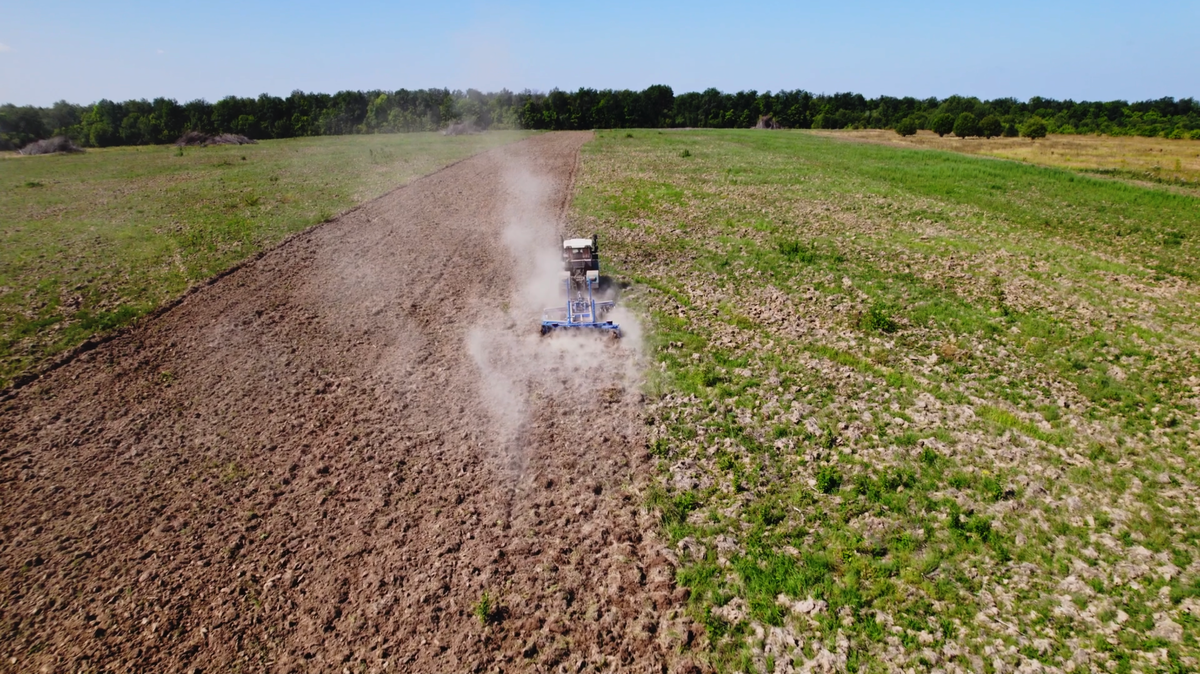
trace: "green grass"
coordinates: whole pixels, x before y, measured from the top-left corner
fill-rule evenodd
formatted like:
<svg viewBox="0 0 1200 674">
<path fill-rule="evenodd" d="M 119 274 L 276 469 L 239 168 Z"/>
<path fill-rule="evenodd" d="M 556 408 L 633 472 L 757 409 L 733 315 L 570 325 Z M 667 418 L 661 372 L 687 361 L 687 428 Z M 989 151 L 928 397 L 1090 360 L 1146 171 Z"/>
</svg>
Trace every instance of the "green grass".
<svg viewBox="0 0 1200 674">
<path fill-rule="evenodd" d="M 668 541 L 695 540 L 704 552 L 683 563 L 677 581 L 691 589 L 691 612 L 706 634 L 696 647 L 718 671 L 766 671 L 781 660 L 753 636 L 766 625 L 784 629 L 804 646 L 785 657 L 803 660 L 829 649 L 851 670 L 929 666 L 926 649 L 967 669 L 999 659 L 1013 668 L 1032 658 L 1061 669 L 1075 653 L 1087 653 L 1092 667 L 1159 669 L 1169 661 L 1197 666 L 1196 640 L 1159 644 L 1152 616 L 1193 624 L 1181 606 L 1196 581 L 1198 515 L 1194 499 L 1200 426 L 1200 297 L 1196 283 L 1200 199 L 1163 188 L 1083 176 L 1070 171 L 962 155 L 844 142 L 799 132 L 639 131 L 632 138 L 603 132 L 586 148 L 572 218 L 579 231 L 600 231 L 612 267 L 635 284 L 625 297 L 650 318 L 649 445 L 665 473 L 686 458 L 702 488 L 688 492 L 659 486 L 647 496 Z M 1151 571 L 1131 584 L 1112 582 L 1145 551 L 1157 556 L 1146 569 L 1177 559 L 1172 575 Z M 1103 636 L 1118 609 L 1131 617 L 1115 646 Z M 812 599 L 824 608 L 802 617 L 779 600 Z M 1071 614 L 1050 597 L 1070 592 Z"/>
<path fill-rule="evenodd" d="M 418 177 L 478 151 L 523 137 L 521 132 L 499 132 L 473 136 L 446 137 L 435 134 L 407 134 L 313 138 L 262 142 L 257 145 L 178 149 L 166 146 L 93 150 L 83 154 L 0 158 L 0 389 L 50 357 L 95 335 L 125 325 L 182 293 L 189 285 L 207 278 L 299 231 Z"/>
</svg>

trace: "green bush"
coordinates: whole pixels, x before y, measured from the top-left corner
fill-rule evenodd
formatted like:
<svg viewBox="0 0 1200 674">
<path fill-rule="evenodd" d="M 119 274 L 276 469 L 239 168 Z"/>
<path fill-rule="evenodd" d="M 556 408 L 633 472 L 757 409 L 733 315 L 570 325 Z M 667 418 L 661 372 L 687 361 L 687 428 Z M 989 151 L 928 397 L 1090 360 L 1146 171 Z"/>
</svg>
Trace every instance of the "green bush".
<svg viewBox="0 0 1200 674">
<path fill-rule="evenodd" d="M 912 117 L 907 117 L 898 123 L 895 129 L 896 133 L 902 136 L 908 136 L 915 135 L 918 129 L 917 121 Z"/>
<path fill-rule="evenodd" d="M 1019 130 L 1016 124 L 1012 123 L 1004 125 L 1002 136 L 1005 137 L 1019 137 Z"/>
<path fill-rule="evenodd" d="M 951 132 L 955 124 L 955 118 L 948 113 L 938 113 L 931 118 L 930 123 L 930 129 L 942 137 Z"/>
<path fill-rule="evenodd" d="M 1037 116 L 1033 116 L 1028 119 L 1025 124 L 1020 127 L 1020 135 L 1034 140 L 1041 138 L 1045 138 L 1048 132 L 1047 124 L 1044 120 Z"/>
<path fill-rule="evenodd" d="M 979 122 L 979 133 L 986 138 L 990 138 L 1002 135 L 1005 129 L 1003 124 L 999 118 L 994 115 L 987 115 Z"/>
<path fill-rule="evenodd" d="M 953 126 L 953 132 L 955 136 L 962 138 L 980 135 L 980 130 L 977 118 L 971 113 L 967 112 L 963 112 L 956 119 Z"/>
</svg>

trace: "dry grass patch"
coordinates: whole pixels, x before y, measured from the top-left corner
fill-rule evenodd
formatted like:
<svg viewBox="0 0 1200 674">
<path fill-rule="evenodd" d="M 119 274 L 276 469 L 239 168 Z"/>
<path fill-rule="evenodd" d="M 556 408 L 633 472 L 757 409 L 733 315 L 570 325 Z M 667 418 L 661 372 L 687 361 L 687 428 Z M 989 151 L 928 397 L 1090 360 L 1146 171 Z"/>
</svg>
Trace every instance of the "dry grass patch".
<svg viewBox="0 0 1200 674">
<path fill-rule="evenodd" d="M 920 131 L 914 136 L 902 137 L 890 130 L 861 130 L 813 131 L 817 135 L 892 145 L 899 147 L 918 147 L 992 156 L 1044 165 L 1110 174 L 1123 178 L 1153 182 L 1182 183 L 1186 186 L 1200 187 L 1200 141 L 1127 136 L 1053 135 L 1035 142 L 1025 138 L 958 138 L 951 135 L 940 137 L 930 131 Z"/>
</svg>

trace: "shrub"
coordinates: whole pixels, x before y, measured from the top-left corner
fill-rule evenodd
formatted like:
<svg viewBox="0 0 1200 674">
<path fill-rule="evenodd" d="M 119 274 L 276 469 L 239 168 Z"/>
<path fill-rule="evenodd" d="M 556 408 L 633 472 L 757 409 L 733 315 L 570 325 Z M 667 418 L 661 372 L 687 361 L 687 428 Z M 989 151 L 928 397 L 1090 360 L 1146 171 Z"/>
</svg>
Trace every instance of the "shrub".
<svg viewBox="0 0 1200 674">
<path fill-rule="evenodd" d="M 930 123 L 930 129 L 936 133 L 941 137 L 952 131 L 955 123 L 955 118 L 948 113 L 938 113 L 931 118 Z"/>
<path fill-rule="evenodd" d="M 1002 136 L 1005 137 L 1019 137 L 1019 131 L 1017 125 L 1012 123 L 1004 125 Z"/>
<path fill-rule="evenodd" d="M 692 155 L 689 149 L 684 149 L 680 154 L 679 156 L 683 158 L 691 157 Z"/>
<path fill-rule="evenodd" d="M 981 120 L 979 124 L 979 133 L 986 138 L 990 138 L 1000 136 L 1005 130 L 1004 126 L 1000 119 L 994 115 L 988 115 Z"/>
<path fill-rule="evenodd" d="M 1033 116 L 1028 119 L 1025 124 L 1020 127 L 1020 135 L 1034 140 L 1046 137 L 1048 130 L 1046 122 L 1039 117 Z"/>
<path fill-rule="evenodd" d="M 963 112 L 956 119 L 953 126 L 953 132 L 955 136 L 962 138 L 980 135 L 979 124 L 976 117 L 971 113 L 967 112 Z"/>
<path fill-rule="evenodd" d="M 917 121 L 911 117 L 908 117 L 898 123 L 895 128 L 896 133 L 902 136 L 908 136 L 915 135 L 918 129 Z"/>
</svg>

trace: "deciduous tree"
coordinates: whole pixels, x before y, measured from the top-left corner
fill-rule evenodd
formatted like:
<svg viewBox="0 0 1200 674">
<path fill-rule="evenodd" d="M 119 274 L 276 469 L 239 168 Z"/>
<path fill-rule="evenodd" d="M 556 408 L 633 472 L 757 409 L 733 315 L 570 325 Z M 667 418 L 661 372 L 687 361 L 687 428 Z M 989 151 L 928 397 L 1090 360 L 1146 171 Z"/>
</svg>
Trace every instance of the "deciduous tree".
<svg viewBox="0 0 1200 674">
<path fill-rule="evenodd" d="M 1016 136 L 1034 115 L 1044 121 L 1046 132 L 1152 136 L 1179 138 L 1200 136 L 1200 102 L 1190 98 L 1141 101 L 1079 102 L 1037 98 L 1024 102 L 1009 97 L 985 101 L 973 97 L 953 96 L 943 99 L 881 96 L 872 100 L 854 93 L 814 94 L 802 90 L 771 92 L 743 91 L 727 93 L 714 89 L 677 95 L 668 87 L 657 84 L 643 91 L 581 88 L 570 93 L 451 91 L 447 89 L 346 91 L 330 94 L 295 92 L 285 98 L 264 94 L 255 98 L 230 97 L 214 103 L 192 101 L 182 105 L 172 99 L 105 101 L 84 107 L 60 102 L 51 107 L 0 105 L 0 150 L 63 132 L 82 146 L 171 142 L 186 131 L 239 132 L 260 139 L 315 135 L 437 130 L 458 119 L 472 119 L 479 128 L 563 129 L 683 127 L 746 128 L 765 115 L 790 128 L 863 129 L 894 129 L 904 136 L 913 121 L 918 129 L 930 129 L 943 136 L 948 133 Z M 965 113 L 977 118 L 976 129 L 956 123 Z"/>
<path fill-rule="evenodd" d="M 1000 136 L 1004 130 L 1004 126 L 1000 119 L 994 115 L 987 115 L 979 122 L 979 133 L 986 138 L 990 138 Z"/>
<path fill-rule="evenodd" d="M 963 112 L 956 119 L 953 126 L 953 133 L 958 137 L 963 138 L 980 135 L 979 124 L 974 114 L 967 112 Z"/>
<path fill-rule="evenodd" d="M 936 133 L 941 137 L 952 131 L 955 123 L 955 118 L 948 113 L 939 113 L 934 115 L 930 121 L 930 129 Z"/>
<path fill-rule="evenodd" d="M 915 135 L 918 129 L 917 122 L 911 117 L 907 117 L 898 123 L 895 128 L 896 133 L 902 136 L 908 136 Z"/>
<path fill-rule="evenodd" d="M 1048 132 L 1047 125 L 1043 119 L 1037 116 L 1033 116 L 1026 121 L 1020 128 L 1020 133 L 1022 137 L 1027 137 L 1033 140 L 1040 138 L 1045 138 Z"/>
</svg>

